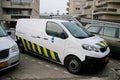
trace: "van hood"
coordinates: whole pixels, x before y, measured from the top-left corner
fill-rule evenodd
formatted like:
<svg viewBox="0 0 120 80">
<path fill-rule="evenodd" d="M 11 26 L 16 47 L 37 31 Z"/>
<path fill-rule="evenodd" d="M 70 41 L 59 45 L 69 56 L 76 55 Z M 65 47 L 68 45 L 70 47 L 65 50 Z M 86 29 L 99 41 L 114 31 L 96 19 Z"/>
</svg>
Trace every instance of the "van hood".
<svg viewBox="0 0 120 80">
<path fill-rule="evenodd" d="M 11 48 L 14 44 L 15 46 L 15 44 L 14 40 L 10 37 L 8 36 L 4 36 L 6 37 L 0 37 L 0 52 L 2 50 Z"/>
<path fill-rule="evenodd" d="M 92 37 L 91 37 L 83 39 L 83 44 L 87 44 L 93 46 L 100 48 L 107 47 L 108 45 L 106 41 L 98 36 L 94 36 Z"/>
</svg>

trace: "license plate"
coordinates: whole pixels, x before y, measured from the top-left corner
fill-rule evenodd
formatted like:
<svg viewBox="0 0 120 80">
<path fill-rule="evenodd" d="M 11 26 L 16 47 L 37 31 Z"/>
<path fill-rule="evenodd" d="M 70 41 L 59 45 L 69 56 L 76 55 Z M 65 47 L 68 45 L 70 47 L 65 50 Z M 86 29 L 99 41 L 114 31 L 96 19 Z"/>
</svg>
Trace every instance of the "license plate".
<svg viewBox="0 0 120 80">
<path fill-rule="evenodd" d="M 8 66 L 8 62 L 7 61 L 5 62 L 1 62 L 0 64 L 0 68 L 2 68 Z"/>
</svg>

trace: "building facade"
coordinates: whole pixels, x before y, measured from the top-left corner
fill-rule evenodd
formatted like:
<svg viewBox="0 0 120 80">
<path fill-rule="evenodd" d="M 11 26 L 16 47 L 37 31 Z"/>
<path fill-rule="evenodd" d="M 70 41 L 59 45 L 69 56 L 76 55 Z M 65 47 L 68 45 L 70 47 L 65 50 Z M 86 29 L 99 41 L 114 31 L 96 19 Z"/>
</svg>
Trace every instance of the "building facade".
<svg viewBox="0 0 120 80">
<path fill-rule="evenodd" d="M 71 15 L 71 14 L 74 15 L 78 16 L 82 18 L 87 18 L 92 19 L 103 20 L 107 21 L 120 22 L 120 7 L 119 3 L 120 5 L 120 0 L 69 0 L 69 2 L 67 4 L 69 8 L 67 8 L 68 14 Z M 76 1 L 80 3 L 78 4 L 83 4 L 78 6 L 74 5 L 77 4 Z M 78 12 L 76 12 L 77 7 L 78 7 L 80 11 Z"/>
<path fill-rule="evenodd" d="M 85 5 L 83 5 L 82 12 L 83 13 L 79 15 L 80 17 L 89 18 L 93 18 L 93 14 L 94 6 L 95 2 L 92 0 L 85 0 Z"/>
<path fill-rule="evenodd" d="M 68 5 L 67 12 L 68 10 L 68 15 L 75 16 L 75 17 L 81 14 L 82 12 L 83 5 L 85 5 L 85 1 L 84 3 L 85 0 L 69 0 L 69 2 L 67 2 L 67 7 Z"/>
<path fill-rule="evenodd" d="M 0 21 L 2 18 L 2 11 L 1 4 L 1 0 L 0 1 Z"/>
<path fill-rule="evenodd" d="M 24 18 L 38 18 L 39 16 L 39 8 L 40 0 L 0 0 L 1 1 L 0 4 L 0 11 L 1 9 L 0 13 L 1 17 L 0 17 L 4 22 L 5 23 L 10 27 L 14 27 L 16 23 L 17 19 Z"/>
<path fill-rule="evenodd" d="M 95 4 L 94 17 L 95 19 L 104 20 L 118 22 L 120 22 L 120 0 L 98 0 L 98 2 L 97 0 Z"/>
</svg>

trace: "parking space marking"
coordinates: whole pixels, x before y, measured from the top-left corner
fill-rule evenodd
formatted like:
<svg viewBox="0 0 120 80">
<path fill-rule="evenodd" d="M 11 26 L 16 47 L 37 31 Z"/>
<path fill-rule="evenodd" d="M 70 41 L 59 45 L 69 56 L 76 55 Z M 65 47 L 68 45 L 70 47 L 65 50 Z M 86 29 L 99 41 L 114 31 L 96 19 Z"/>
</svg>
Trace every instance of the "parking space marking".
<svg viewBox="0 0 120 80">
<path fill-rule="evenodd" d="M 28 57 L 25 57 L 25 59 L 28 59 Z"/>
<path fill-rule="evenodd" d="M 43 64 L 43 62 L 38 62 L 39 64 Z"/>
<path fill-rule="evenodd" d="M 44 65 L 49 68 L 51 66 L 49 65 Z"/>
<path fill-rule="evenodd" d="M 65 74 L 69 74 L 69 72 L 65 71 L 64 72 Z"/>
<path fill-rule="evenodd" d="M 58 71 L 59 69 L 60 68 L 56 68 L 55 66 L 54 70 Z"/>
<path fill-rule="evenodd" d="M 34 58 L 32 61 L 35 62 Z"/>
</svg>

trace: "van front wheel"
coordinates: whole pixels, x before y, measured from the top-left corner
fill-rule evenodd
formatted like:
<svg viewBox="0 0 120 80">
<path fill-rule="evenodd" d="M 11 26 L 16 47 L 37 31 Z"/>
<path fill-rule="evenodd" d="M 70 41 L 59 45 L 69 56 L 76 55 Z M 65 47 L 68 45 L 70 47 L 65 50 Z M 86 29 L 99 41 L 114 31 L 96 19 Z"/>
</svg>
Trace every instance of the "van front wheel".
<svg viewBox="0 0 120 80">
<path fill-rule="evenodd" d="M 79 74 L 81 71 L 81 67 L 82 69 L 81 64 L 81 62 L 77 57 L 73 56 L 69 56 L 65 61 L 65 66 L 69 72 L 73 73 L 74 74 Z"/>
</svg>

